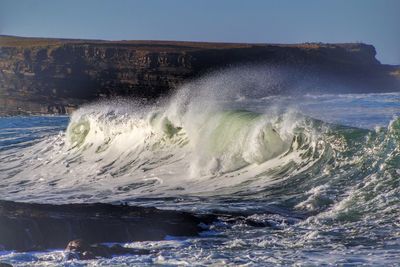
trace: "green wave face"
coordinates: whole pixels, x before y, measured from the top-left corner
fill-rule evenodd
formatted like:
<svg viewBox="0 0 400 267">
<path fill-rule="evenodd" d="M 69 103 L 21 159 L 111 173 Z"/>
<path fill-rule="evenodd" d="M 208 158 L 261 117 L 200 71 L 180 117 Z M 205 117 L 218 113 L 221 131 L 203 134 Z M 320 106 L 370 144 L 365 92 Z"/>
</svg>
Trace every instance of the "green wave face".
<svg viewBox="0 0 400 267">
<path fill-rule="evenodd" d="M 217 158 L 224 163 L 227 170 L 231 170 L 239 168 L 252 163 L 261 163 L 282 153 L 289 147 L 281 138 L 270 122 L 266 122 L 264 117 L 259 114 L 246 111 L 228 111 L 214 116 L 210 118 L 204 128 L 200 129 L 200 138 L 206 139 L 200 143 L 204 144 L 203 149 L 207 151 L 204 156 L 213 157 Z"/>
<path fill-rule="evenodd" d="M 210 125 L 215 124 L 215 128 L 209 129 L 206 125 L 204 131 L 206 135 L 208 130 L 210 133 L 205 137 L 209 139 L 209 147 L 210 151 L 217 153 L 221 153 L 227 150 L 231 146 L 245 141 L 250 129 L 255 123 L 259 117 L 259 114 L 257 114 L 245 111 L 230 111 L 213 117 L 208 122 Z"/>
<path fill-rule="evenodd" d="M 74 122 L 70 123 L 70 124 L 67 129 L 67 133 L 69 138 L 69 142 L 71 143 L 73 147 L 77 147 L 81 146 L 84 142 L 90 130 L 90 124 L 89 122 L 85 120 L 80 120 L 82 121 Z"/>
</svg>

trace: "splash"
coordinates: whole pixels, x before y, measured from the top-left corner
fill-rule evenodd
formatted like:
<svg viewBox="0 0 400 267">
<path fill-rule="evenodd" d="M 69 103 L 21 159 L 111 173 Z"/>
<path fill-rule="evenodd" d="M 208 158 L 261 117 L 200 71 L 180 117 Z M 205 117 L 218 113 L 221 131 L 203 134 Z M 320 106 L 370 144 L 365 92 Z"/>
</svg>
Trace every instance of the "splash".
<svg viewBox="0 0 400 267">
<path fill-rule="evenodd" d="M 400 161 L 400 119 L 392 116 L 399 113 L 400 93 L 339 95 L 315 94 L 301 95 L 294 93 L 314 86 L 288 70 L 258 67 L 254 68 L 238 68 L 212 74 L 182 86 L 173 96 L 157 103 L 148 104 L 138 101 L 119 99 L 95 103 L 83 107 L 72 114 L 67 127 L 66 118 L 0 118 L 0 123 L 10 120 L 0 131 L 0 193 L 4 199 L 53 203 L 90 202 L 127 202 L 131 204 L 190 210 L 196 212 L 240 213 L 256 225 L 269 225 L 262 229 L 239 223 L 229 227 L 223 221 L 209 227 L 211 236 L 182 241 L 167 241 L 148 243 L 150 249 L 161 245 L 163 252 L 153 263 L 174 264 L 182 259 L 207 265 L 218 263 L 226 264 L 226 259 L 234 259 L 234 264 L 246 262 L 251 258 L 254 264 L 264 265 L 323 264 L 329 263 L 350 264 L 392 265 L 398 262 L 399 237 Z M 62 262 L 62 252 L 39 255 L 12 253 L 0 257 L 6 260 L 16 258 L 15 262 L 49 262 L 49 256 L 56 265 Z M 94 262 L 107 265 L 140 264 L 151 262 L 136 256 Z M 216 250 L 224 254 L 220 263 L 214 257 Z M 15 121 L 27 126 L 12 128 Z M 60 123 L 50 124 L 44 120 L 53 120 Z"/>
<path fill-rule="evenodd" d="M 381 185 L 385 179 L 392 182 L 376 193 L 375 199 L 381 197 L 383 192 L 397 196 L 399 119 L 394 119 L 387 129 L 381 128 L 377 131 L 361 129 L 328 123 L 303 115 L 296 104 L 287 104 L 287 98 L 296 100 L 296 95 L 270 96 L 282 82 L 282 73 L 273 68 L 266 72 L 254 69 L 235 69 L 210 75 L 185 85 L 169 98 L 152 105 L 132 100 L 119 99 L 91 104 L 81 108 L 72 115 L 66 131 L 45 139 L 24 150 L 6 150 L 2 155 L 3 167 L 1 177 L 7 184 L 2 190 L 11 191 L 10 199 L 38 200 L 42 202 L 101 201 L 135 201 L 142 198 L 176 198 L 210 197 L 217 200 L 229 197 L 250 201 L 266 198 L 284 208 L 309 214 L 319 213 L 321 218 L 362 218 L 356 212 L 368 210 L 367 206 L 353 203 L 368 203 L 362 200 L 373 184 Z M 311 99 L 324 100 L 330 97 L 312 95 Z M 384 210 L 392 205 L 390 201 L 379 208 Z M 340 96 L 342 100 L 352 96 Z"/>
</svg>

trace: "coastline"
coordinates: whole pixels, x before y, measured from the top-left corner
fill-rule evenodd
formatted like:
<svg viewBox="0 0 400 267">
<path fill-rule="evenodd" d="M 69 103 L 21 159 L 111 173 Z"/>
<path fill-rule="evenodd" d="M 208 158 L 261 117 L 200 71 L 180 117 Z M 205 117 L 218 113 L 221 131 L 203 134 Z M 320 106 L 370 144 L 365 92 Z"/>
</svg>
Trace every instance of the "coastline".
<svg viewBox="0 0 400 267">
<path fill-rule="evenodd" d="M 336 44 L 311 43 L 299 44 L 249 44 L 166 41 L 114 41 L 28 38 L 5 36 L 0 36 L 0 115 L 37 114 L 69 114 L 82 105 L 95 100 L 116 97 L 130 97 L 151 100 L 168 95 L 176 90 L 183 84 L 206 74 L 232 67 L 255 65 L 276 68 L 293 69 L 299 72 L 298 76 L 312 83 L 310 87 L 330 93 L 366 92 L 385 92 L 398 91 L 400 87 L 400 67 L 381 64 L 375 57 L 376 53 L 374 46 L 360 43 Z M 284 92 L 294 81 L 288 81 L 279 88 L 275 88 L 274 93 Z"/>
</svg>

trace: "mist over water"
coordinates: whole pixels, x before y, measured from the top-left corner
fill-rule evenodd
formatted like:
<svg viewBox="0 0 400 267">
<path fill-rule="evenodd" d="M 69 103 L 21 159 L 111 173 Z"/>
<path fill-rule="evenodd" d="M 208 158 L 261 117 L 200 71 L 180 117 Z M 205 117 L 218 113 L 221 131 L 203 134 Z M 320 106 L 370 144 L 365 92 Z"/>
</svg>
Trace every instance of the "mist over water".
<svg viewBox="0 0 400 267">
<path fill-rule="evenodd" d="M 393 264 L 399 261 L 400 237 L 400 142 L 400 120 L 396 118 L 400 111 L 400 94 L 326 94 L 318 88 L 319 93 L 307 94 L 300 93 L 315 85 L 306 73 L 294 72 L 288 69 L 258 66 L 237 68 L 211 74 L 183 86 L 169 98 L 151 105 L 132 100 L 120 99 L 95 103 L 83 107 L 72 114 L 67 125 L 64 118 L 0 118 L 2 124 L 0 158 L 0 193 L 3 199 L 54 203 L 77 202 L 127 202 L 132 204 L 204 212 L 216 211 L 228 213 L 240 211 L 253 220 L 270 225 L 265 228 L 255 228 L 242 224 L 231 226 L 223 223 L 211 226 L 204 238 L 155 242 L 132 243 L 128 246 L 157 247 L 164 250 L 156 260 L 143 257 L 123 257 L 95 264 L 174 264 L 196 262 L 203 264 L 239 264 L 250 261 L 254 264 L 330 263 L 343 264 Z M 49 257 L 50 265 L 60 260 L 58 252 L 31 257 Z M 10 255 L 1 256 L 12 260 Z"/>
</svg>

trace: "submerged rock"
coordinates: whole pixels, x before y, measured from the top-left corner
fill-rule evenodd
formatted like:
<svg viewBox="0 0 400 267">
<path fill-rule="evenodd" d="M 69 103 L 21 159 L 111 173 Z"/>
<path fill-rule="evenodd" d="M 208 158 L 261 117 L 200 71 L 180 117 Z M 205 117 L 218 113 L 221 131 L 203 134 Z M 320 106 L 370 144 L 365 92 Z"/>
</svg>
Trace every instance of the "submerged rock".
<svg viewBox="0 0 400 267">
<path fill-rule="evenodd" d="M 197 236 L 202 230 L 199 224 L 203 222 L 208 222 L 214 218 L 205 216 L 200 218 L 192 214 L 179 211 L 161 210 L 154 208 L 128 206 L 97 203 L 93 204 L 70 204 L 58 205 L 42 204 L 20 203 L 0 200 L 0 242 L 6 250 L 26 251 L 62 248 L 70 241 L 81 237 L 86 243 L 75 241 L 68 246 L 71 251 L 74 246 L 89 253 L 80 256 L 91 257 L 90 252 L 95 255 L 103 253 L 120 254 L 124 252 L 130 252 L 121 247 L 115 247 L 111 250 L 91 245 L 89 250 L 86 244 L 93 244 L 109 242 L 118 243 L 151 240 L 161 240 L 168 236 Z"/>
<path fill-rule="evenodd" d="M 134 255 L 143 255 L 150 254 L 150 250 L 141 249 L 137 249 L 122 247 L 121 245 L 117 244 L 111 246 L 107 246 L 102 244 L 93 244 L 89 245 L 86 241 L 81 239 L 77 239 L 69 242 L 65 250 L 66 254 L 66 259 L 69 260 L 73 259 L 86 260 L 94 259 L 98 257 L 109 258 L 113 256 L 120 255 L 125 255 L 129 254 Z"/>
</svg>

